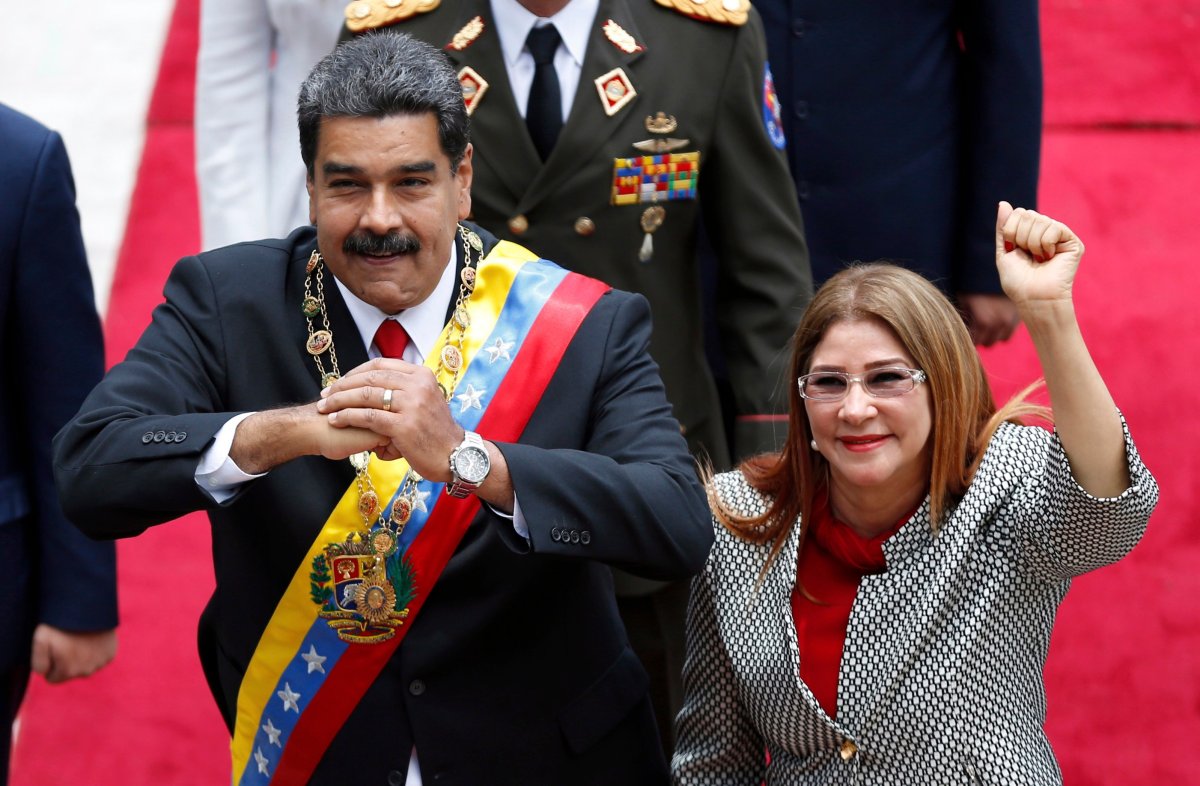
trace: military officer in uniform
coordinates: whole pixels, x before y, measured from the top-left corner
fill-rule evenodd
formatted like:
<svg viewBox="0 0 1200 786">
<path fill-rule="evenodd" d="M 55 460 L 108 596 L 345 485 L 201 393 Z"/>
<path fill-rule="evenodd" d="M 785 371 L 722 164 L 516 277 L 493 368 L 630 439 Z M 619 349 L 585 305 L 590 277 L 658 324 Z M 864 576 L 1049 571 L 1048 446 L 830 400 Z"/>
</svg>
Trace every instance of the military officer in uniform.
<svg viewBox="0 0 1200 786">
<path fill-rule="evenodd" d="M 811 277 L 801 217 L 783 149 L 784 141 L 760 19 L 747 0 L 356 0 L 347 6 L 347 35 L 385 28 L 406 33 L 443 48 L 456 65 L 471 119 L 475 159 L 472 219 L 502 238 L 515 241 L 564 266 L 649 298 L 654 324 L 651 349 L 690 447 L 723 468 L 731 458 L 776 448 L 783 436 L 786 395 L 781 373 L 791 330 L 811 295 Z M 651 673 L 664 743 L 671 745 L 671 723 L 678 708 L 686 585 L 658 586 L 618 574 L 617 591 L 631 641 Z M 696 252 L 696 232 L 702 219 L 716 255 L 715 312 L 722 353 L 727 362 L 734 409 L 733 431 L 727 435 L 713 378 L 704 351 L 701 281 Z"/>
</svg>

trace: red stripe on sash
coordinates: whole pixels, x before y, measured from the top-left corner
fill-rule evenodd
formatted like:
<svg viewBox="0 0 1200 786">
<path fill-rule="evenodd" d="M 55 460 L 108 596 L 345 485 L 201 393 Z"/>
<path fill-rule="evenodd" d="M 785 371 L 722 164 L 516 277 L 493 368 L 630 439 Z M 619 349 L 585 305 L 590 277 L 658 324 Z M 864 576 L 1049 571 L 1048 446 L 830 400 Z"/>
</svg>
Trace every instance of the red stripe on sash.
<svg viewBox="0 0 1200 786">
<path fill-rule="evenodd" d="M 295 725 L 271 782 L 275 786 L 307 783 L 333 739 L 415 622 L 423 603 L 479 510 L 480 502 L 474 495 L 460 500 L 444 495 L 406 554 L 416 568 L 417 597 L 409 605 L 409 616 L 394 638 L 384 643 L 351 645 L 341 657 Z M 569 272 L 543 306 L 479 424 L 479 433 L 489 441 L 514 442 L 520 437 L 584 318 L 602 295 L 611 288 L 601 282 Z"/>
</svg>

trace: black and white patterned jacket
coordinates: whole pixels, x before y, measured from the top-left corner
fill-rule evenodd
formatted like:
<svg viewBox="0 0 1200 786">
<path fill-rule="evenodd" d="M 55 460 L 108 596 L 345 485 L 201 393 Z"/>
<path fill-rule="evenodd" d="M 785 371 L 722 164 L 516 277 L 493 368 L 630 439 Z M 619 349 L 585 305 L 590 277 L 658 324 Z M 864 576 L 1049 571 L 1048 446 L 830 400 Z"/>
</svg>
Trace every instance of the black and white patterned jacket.
<svg viewBox="0 0 1200 786">
<path fill-rule="evenodd" d="M 1061 784 L 1062 777 L 1044 731 L 1045 701 L 1042 673 L 1055 615 L 1073 577 L 1118 560 L 1139 541 L 1158 498 L 1158 487 L 1125 431 L 1131 487 L 1115 499 L 1092 498 L 1074 480 L 1057 436 L 1040 428 L 1003 424 L 991 441 L 973 483 L 936 537 L 930 530 L 928 500 L 884 546 L 887 571 L 864 578 L 852 609 L 839 676 L 837 719 L 829 718 L 799 677 L 799 652 L 789 599 L 796 579 L 797 527 L 757 591 L 754 586 L 769 549 L 737 539 L 714 520 L 716 541 L 704 571 L 694 580 L 689 611 L 684 706 L 678 718 L 678 745 L 672 764 L 674 783 L 680 786 L 758 786 L 762 784 L 917 784 Z M 762 513 L 768 501 L 748 486 L 739 472 L 716 477 L 716 489 L 727 505 L 745 514 Z"/>
</svg>

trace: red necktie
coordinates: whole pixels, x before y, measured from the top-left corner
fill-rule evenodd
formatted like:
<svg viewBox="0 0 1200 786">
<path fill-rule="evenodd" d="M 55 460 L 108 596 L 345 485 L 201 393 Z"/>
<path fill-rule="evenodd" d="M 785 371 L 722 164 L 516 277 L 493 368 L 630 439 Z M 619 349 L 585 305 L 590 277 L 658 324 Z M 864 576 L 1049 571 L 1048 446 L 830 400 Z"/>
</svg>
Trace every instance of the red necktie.
<svg viewBox="0 0 1200 786">
<path fill-rule="evenodd" d="M 410 338 L 405 329 L 395 319 L 385 319 L 375 334 L 374 341 L 382 356 L 395 359 L 401 359 L 405 350 L 410 342 Z"/>
</svg>

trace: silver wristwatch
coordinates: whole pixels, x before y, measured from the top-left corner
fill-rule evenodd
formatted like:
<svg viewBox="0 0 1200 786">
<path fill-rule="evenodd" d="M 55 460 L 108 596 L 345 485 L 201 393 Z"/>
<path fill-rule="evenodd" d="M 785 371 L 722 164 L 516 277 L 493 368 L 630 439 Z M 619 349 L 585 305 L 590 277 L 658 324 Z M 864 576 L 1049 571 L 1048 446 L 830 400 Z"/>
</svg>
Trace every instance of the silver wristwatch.
<svg viewBox="0 0 1200 786">
<path fill-rule="evenodd" d="M 490 457 L 481 437 L 476 432 L 466 431 L 463 441 L 451 452 L 449 459 L 452 480 L 446 487 L 446 493 L 453 497 L 462 498 L 475 491 L 485 480 L 491 469 Z"/>
</svg>

